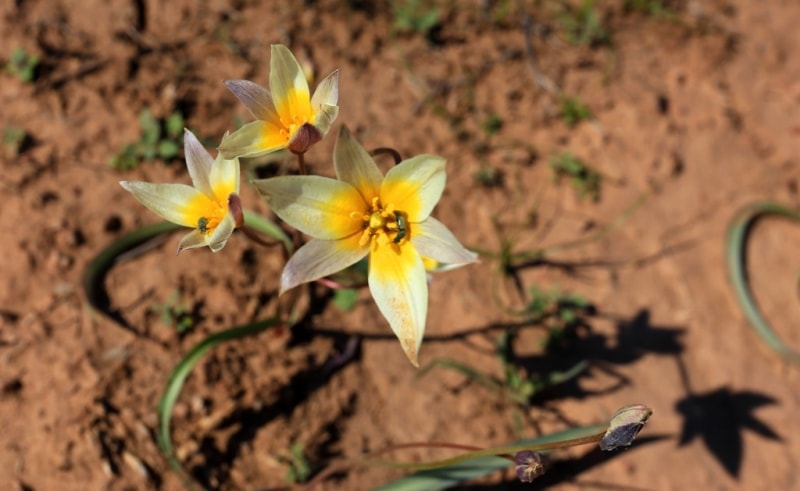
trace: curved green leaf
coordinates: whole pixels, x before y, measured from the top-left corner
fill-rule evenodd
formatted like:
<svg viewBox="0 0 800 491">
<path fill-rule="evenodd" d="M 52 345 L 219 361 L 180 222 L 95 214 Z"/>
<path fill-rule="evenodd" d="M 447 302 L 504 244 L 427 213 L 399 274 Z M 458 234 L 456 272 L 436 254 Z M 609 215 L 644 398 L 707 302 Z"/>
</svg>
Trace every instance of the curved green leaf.
<svg viewBox="0 0 800 491">
<path fill-rule="evenodd" d="M 795 222 L 800 222 L 800 212 L 779 203 L 771 202 L 758 202 L 747 205 L 737 214 L 729 228 L 726 242 L 728 269 L 738 301 L 742 307 L 749 322 L 768 346 L 788 361 L 800 364 L 800 353 L 787 346 L 775 332 L 761 313 L 757 306 L 750 290 L 746 269 L 746 243 L 749 231 L 754 223 L 760 218 L 772 215 L 787 218 Z"/>
</svg>

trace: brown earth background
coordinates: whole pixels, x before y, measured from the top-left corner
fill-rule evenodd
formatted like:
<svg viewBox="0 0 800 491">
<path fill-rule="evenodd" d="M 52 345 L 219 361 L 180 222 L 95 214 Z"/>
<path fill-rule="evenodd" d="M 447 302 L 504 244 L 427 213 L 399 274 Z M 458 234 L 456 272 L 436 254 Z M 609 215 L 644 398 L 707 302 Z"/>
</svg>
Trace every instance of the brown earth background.
<svg viewBox="0 0 800 491">
<path fill-rule="evenodd" d="M 32 81 L 0 73 L 0 129 L 23 128 L 28 136 L 18 146 L 3 141 L 0 222 L 5 238 L 0 259 L 0 490 L 179 490 L 183 485 L 158 452 L 156 405 L 171 370 L 189 349 L 212 332 L 273 315 L 281 257 L 237 233 L 220 254 L 195 249 L 175 257 L 176 235 L 155 250 L 114 268 L 105 280 L 112 303 L 134 328 L 134 333 L 88 308 L 80 282 L 87 263 L 102 249 L 136 227 L 159 221 L 116 184 L 120 179 L 189 183 L 183 162 L 146 161 L 130 171 L 112 169 L 108 160 L 139 137 L 138 113 L 148 107 L 159 119 L 181 110 L 189 127 L 213 148 L 223 133 L 251 117 L 221 82 L 241 78 L 268 84 L 270 43 L 284 43 L 320 78 L 339 67 L 341 112 L 332 133 L 306 156 L 313 172 L 332 176 L 331 153 L 337 127 L 346 123 L 367 148 L 392 146 L 406 156 L 431 152 L 447 158 L 448 185 L 435 213 L 468 246 L 499 251 L 505 237 L 517 252 L 589 237 L 583 245 L 553 252 L 517 272 L 523 294 L 532 287 L 580 295 L 593 305 L 584 327 L 555 352 L 541 349 L 546 330 L 511 313 L 525 303 L 494 259 L 434 277 L 421 364 L 448 357 L 500 378 L 504 374 L 493 349 L 498 336 L 515 326 L 515 367 L 538 378 L 588 359 L 589 368 L 576 378 L 535 395 L 525 409 L 452 370 L 438 369 L 418 377 L 365 290 L 350 312 L 333 306 L 323 286 L 314 286 L 312 312 L 295 330 L 269 330 L 252 339 L 227 343 L 207 354 L 191 375 L 175 410 L 173 438 L 183 463 L 208 489 L 251 490 L 284 485 L 287 451 L 298 442 L 315 468 L 394 444 L 431 439 L 487 447 L 608 418 L 621 405 L 644 402 L 655 414 L 630 450 L 605 455 L 586 446 L 554 455 L 554 466 L 539 483 L 520 485 L 511 471 L 496 473 L 461 489 L 800 490 L 800 372 L 769 351 L 747 323 L 733 293 L 725 267 L 725 230 L 737 209 L 753 200 L 772 199 L 797 207 L 800 145 L 800 3 L 795 0 L 695 0 L 664 3 L 671 16 L 628 8 L 623 0 L 598 1 L 593 7 L 611 42 L 571 43 L 562 19 L 581 4 L 550 1 L 421 1 L 419 10 L 438 8 L 436 25 L 428 32 L 396 32 L 397 7 L 388 2 L 6 0 L 0 7 L 0 56 L 5 64 L 17 46 L 41 58 Z M 796 277 L 800 231 L 787 221 L 765 220 L 755 228 L 747 259 L 760 307 L 788 342 L 800 347 Z M 567 179 L 555 184 L 550 159 L 568 151 L 603 175 L 599 201 L 579 197 Z M 382 468 L 360 468 L 335 475 L 323 489 L 371 489 L 403 473 Z M 176 299 L 195 314 L 193 327 L 181 336 L 152 309 Z M 594 116 L 571 127 L 565 123 L 556 89 L 583 102 Z M 331 373 L 322 368 L 353 339 L 361 342 L 354 359 Z M 445 457 L 443 451 L 420 449 L 394 454 L 405 461 Z M 243 190 L 244 206 L 268 213 L 265 205 L 250 188 Z M 499 175 L 494 187 L 482 184 L 475 176 Z M 243 176 L 262 173 L 252 162 Z"/>
</svg>

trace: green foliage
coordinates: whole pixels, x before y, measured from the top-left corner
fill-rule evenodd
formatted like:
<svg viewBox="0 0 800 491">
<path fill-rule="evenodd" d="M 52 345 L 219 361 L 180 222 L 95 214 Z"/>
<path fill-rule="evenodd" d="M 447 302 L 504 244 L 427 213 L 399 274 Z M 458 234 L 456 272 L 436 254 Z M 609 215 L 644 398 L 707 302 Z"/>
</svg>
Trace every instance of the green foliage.
<svg viewBox="0 0 800 491">
<path fill-rule="evenodd" d="M 295 442 L 292 445 L 287 455 L 278 459 L 288 466 L 285 477 L 286 481 L 293 484 L 302 483 L 307 481 L 311 475 L 312 471 L 311 465 L 305 455 L 303 443 Z"/>
<path fill-rule="evenodd" d="M 482 186 L 487 188 L 498 187 L 502 185 L 503 176 L 501 171 L 489 165 L 483 165 L 472 174 L 473 179 Z"/>
<path fill-rule="evenodd" d="M 485 133 L 489 136 L 496 134 L 503 126 L 503 121 L 501 117 L 496 113 L 492 113 L 483 121 L 482 126 Z"/>
<path fill-rule="evenodd" d="M 394 4 L 394 17 L 393 28 L 394 32 L 402 33 L 413 32 L 426 35 L 439 23 L 439 8 L 430 5 L 424 0 L 397 0 Z"/>
<path fill-rule="evenodd" d="M 594 6 L 594 0 L 583 0 L 579 6 L 575 9 L 570 9 L 561 15 L 559 19 L 562 27 L 568 40 L 573 44 L 594 45 L 608 45 L 611 41 L 610 34 L 603 25 L 600 16 Z"/>
<path fill-rule="evenodd" d="M 554 156 L 550 162 L 550 166 L 554 173 L 557 181 L 563 177 L 569 177 L 572 186 L 576 191 L 580 197 L 589 197 L 595 202 L 599 200 L 601 189 L 602 177 L 600 173 L 584 164 L 579 158 L 567 152 Z"/>
<path fill-rule="evenodd" d="M 3 146 L 7 154 L 10 158 L 14 158 L 18 156 L 29 137 L 27 131 L 23 128 L 11 125 L 4 128 L 3 141 Z"/>
<path fill-rule="evenodd" d="M 624 5 L 625 10 L 632 11 L 639 11 L 655 17 L 666 18 L 670 18 L 674 17 L 674 12 L 667 6 L 663 0 L 625 0 Z"/>
<path fill-rule="evenodd" d="M 573 127 L 582 121 L 590 119 L 592 116 L 590 109 L 586 106 L 576 97 L 565 96 L 561 98 L 561 116 L 564 121 L 569 127 Z"/>
<path fill-rule="evenodd" d="M 167 326 L 175 328 L 178 333 L 184 333 L 194 327 L 195 319 L 191 308 L 180 300 L 180 295 L 178 291 L 174 291 L 162 304 L 155 304 L 150 307 L 151 312 L 158 314 L 162 323 Z"/>
<path fill-rule="evenodd" d="M 583 318 L 591 309 L 590 303 L 581 295 L 564 293 L 556 289 L 549 291 L 534 287 L 529 290 L 530 300 L 521 314 L 526 317 L 545 322 L 548 334 L 542 346 L 546 349 L 563 348 L 568 342 L 576 327 L 583 323 Z"/>
<path fill-rule="evenodd" d="M 139 141 L 125 145 L 117 155 L 113 156 L 109 164 L 114 168 L 120 170 L 129 170 L 134 168 L 142 161 L 147 161 L 159 158 L 165 161 L 169 161 L 177 157 L 182 146 L 184 122 L 183 116 L 179 111 L 175 111 L 163 120 L 156 119 L 148 108 L 144 108 L 139 115 L 140 133 Z"/>
<path fill-rule="evenodd" d="M 358 290 L 350 288 L 339 288 L 334 290 L 333 295 L 333 302 L 336 307 L 343 311 L 348 311 L 354 308 L 358 299 Z"/>
<path fill-rule="evenodd" d="M 35 80 L 37 66 L 39 65 L 40 59 L 37 55 L 27 53 L 22 47 L 17 47 L 12 53 L 8 62 L 5 67 L 6 72 L 16 77 L 23 82 L 31 82 Z"/>
</svg>

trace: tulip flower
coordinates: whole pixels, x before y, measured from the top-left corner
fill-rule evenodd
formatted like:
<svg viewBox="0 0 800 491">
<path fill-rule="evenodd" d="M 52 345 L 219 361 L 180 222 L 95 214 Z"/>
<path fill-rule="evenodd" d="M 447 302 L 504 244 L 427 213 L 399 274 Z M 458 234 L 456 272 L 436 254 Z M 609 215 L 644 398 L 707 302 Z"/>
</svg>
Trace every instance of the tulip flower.
<svg viewBox="0 0 800 491">
<path fill-rule="evenodd" d="M 235 214 L 231 209 L 231 203 L 240 212 L 238 197 L 240 185 L 240 169 L 238 159 L 225 159 L 220 155 L 213 159 L 191 131 L 185 130 L 184 139 L 186 164 L 194 186 L 172 183 L 158 184 L 134 181 L 123 181 L 119 183 L 147 208 L 168 221 L 194 229 L 182 238 L 178 247 L 178 253 L 186 249 L 207 246 L 214 252 L 221 250 L 237 225 Z"/>
<path fill-rule="evenodd" d="M 296 154 L 303 154 L 326 134 L 338 114 L 338 70 L 334 71 L 319 84 L 312 98 L 303 70 L 288 48 L 282 45 L 273 45 L 271 50 L 269 90 L 255 83 L 245 80 L 226 80 L 226 85 L 257 120 L 244 125 L 240 129 L 223 139 L 219 149 L 224 158 L 243 157 L 254 157 L 286 148 Z"/>
<path fill-rule="evenodd" d="M 379 309 L 398 338 L 405 353 L 414 366 L 418 366 L 418 352 L 424 335 L 428 303 L 428 291 L 423 258 L 454 265 L 475 262 L 476 255 L 464 248 L 446 226 L 430 216 L 443 191 L 446 179 L 444 158 L 432 155 L 420 155 L 400 162 L 384 176 L 371 157 L 346 128 L 342 128 L 334 150 L 334 163 L 337 179 L 318 176 L 284 176 L 254 181 L 254 184 L 280 218 L 312 238 L 294 254 L 284 268 L 281 279 L 281 293 L 302 283 L 316 280 L 341 270 L 368 256 L 369 269 L 368 278 L 369 289 Z"/>
</svg>

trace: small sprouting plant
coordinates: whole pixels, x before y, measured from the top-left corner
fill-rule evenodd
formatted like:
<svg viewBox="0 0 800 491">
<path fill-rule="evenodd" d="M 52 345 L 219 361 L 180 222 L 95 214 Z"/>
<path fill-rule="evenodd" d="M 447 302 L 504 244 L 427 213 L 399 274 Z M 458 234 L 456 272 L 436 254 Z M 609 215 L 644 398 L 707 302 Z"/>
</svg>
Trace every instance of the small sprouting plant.
<svg viewBox="0 0 800 491">
<path fill-rule="evenodd" d="M 293 484 L 303 483 L 308 480 L 312 472 L 312 468 L 305 454 L 304 444 L 298 442 L 294 442 L 286 455 L 279 457 L 279 460 L 287 465 L 287 469 L 285 477 L 286 482 Z"/>
<path fill-rule="evenodd" d="M 160 158 L 167 162 L 178 156 L 182 143 L 182 138 L 184 126 L 184 118 L 180 111 L 175 111 L 163 120 L 155 118 L 149 108 L 144 108 L 139 115 L 140 137 L 139 141 L 125 145 L 109 162 L 110 166 L 118 170 L 129 170 L 134 168 L 141 162 Z"/>
<path fill-rule="evenodd" d="M 594 0 L 583 0 L 579 6 L 573 10 L 571 9 L 560 16 L 560 22 L 567 38 L 572 44 L 593 45 L 608 45 L 611 41 L 610 35 L 607 29 L 603 26 L 601 18 L 594 5 Z"/>
<path fill-rule="evenodd" d="M 195 321 L 193 313 L 190 307 L 181 301 L 179 291 L 174 291 L 163 303 L 151 305 L 150 310 L 158 315 L 161 321 L 164 325 L 172 327 L 180 334 L 187 332 L 194 327 Z"/>
<path fill-rule="evenodd" d="M 577 157 L 567 152 L 553 156 L 550 162 L 550 166 L 554 173 L 557 181 L 563 177 L 569 177 L 572 186 L 580 197 L 590 197 L 594 202 L 598 201 L 600 197 L 602 177 L 600 173 L 585 164 Z"/>
<path fill-rule="evenodd" d="M 503 183 L 503 174 L 499 169 L 485 164 L 473 172 L 472 176 L 475 181 L 482 186 L 487 188 L 500 187 Z"/>
<path fill-rule="evenodd" d="M 5 128 L 3 135 L 3 146 L 8 156 L 11 158 L 17 157 L 22 150 L 26 143 L 30 138 L 27 132 L 24 128 L 11 125 Z"/>
<path fill-rule="evenodd" d="M 12 53 L 5 67 L 6 72 L 16 77 L 23 82 L 31 82 L 35 79 L 36 73 L 36 69 L 39 65 L 40 59 L 37 55 L 27 53 L 23 47 L 17 47 Z"/>
<path fill-rule="evenodd" d="M 654 17 L 669 18 L 674 17 L 674 12 L 667 6 L 663 0 L 624 0 L 624 9 L 630 11 L 639 11 Z"/>
<path fill-rule="evenodd" d="M 428 7 L 426 0 L 400 0 L 394 3 L 394 15 L 393 30 L 398 33 L 415 32 L 426 36 L 439 22 L 439 9 L 435 7 Z"/>
<path fill-rule="evenodd" d="M 544 348 L 548 350 L 564 346 L 577 327 L 585 324 L 583 318 L 592 311 L 592 305 L 582 296 L 575 294 L 564 293 L 556 289 L 549 291 L 536 287 L 529 289 L 530 299 L 521 315 L 543 322 L 547 332 L 547 337 L 543 343 Z"/>
<path fill-rule="evenodd" d="M 579 98 L 575 97 L 565 96 L 561 98 L 561 117 L 567 126 L 572 127 L 576 126 L 579 122 L 590 119 L 592 116 L 590 109 L 581 102 Z"/>
<path fill-rule="evenodd" d="M 496 113 L 492 113 L 482 122 L 482 127 L 487 136 L 491 136 L 496 134 L 502 127 L 504 122 L 500 116 Z"/>
</svg>

